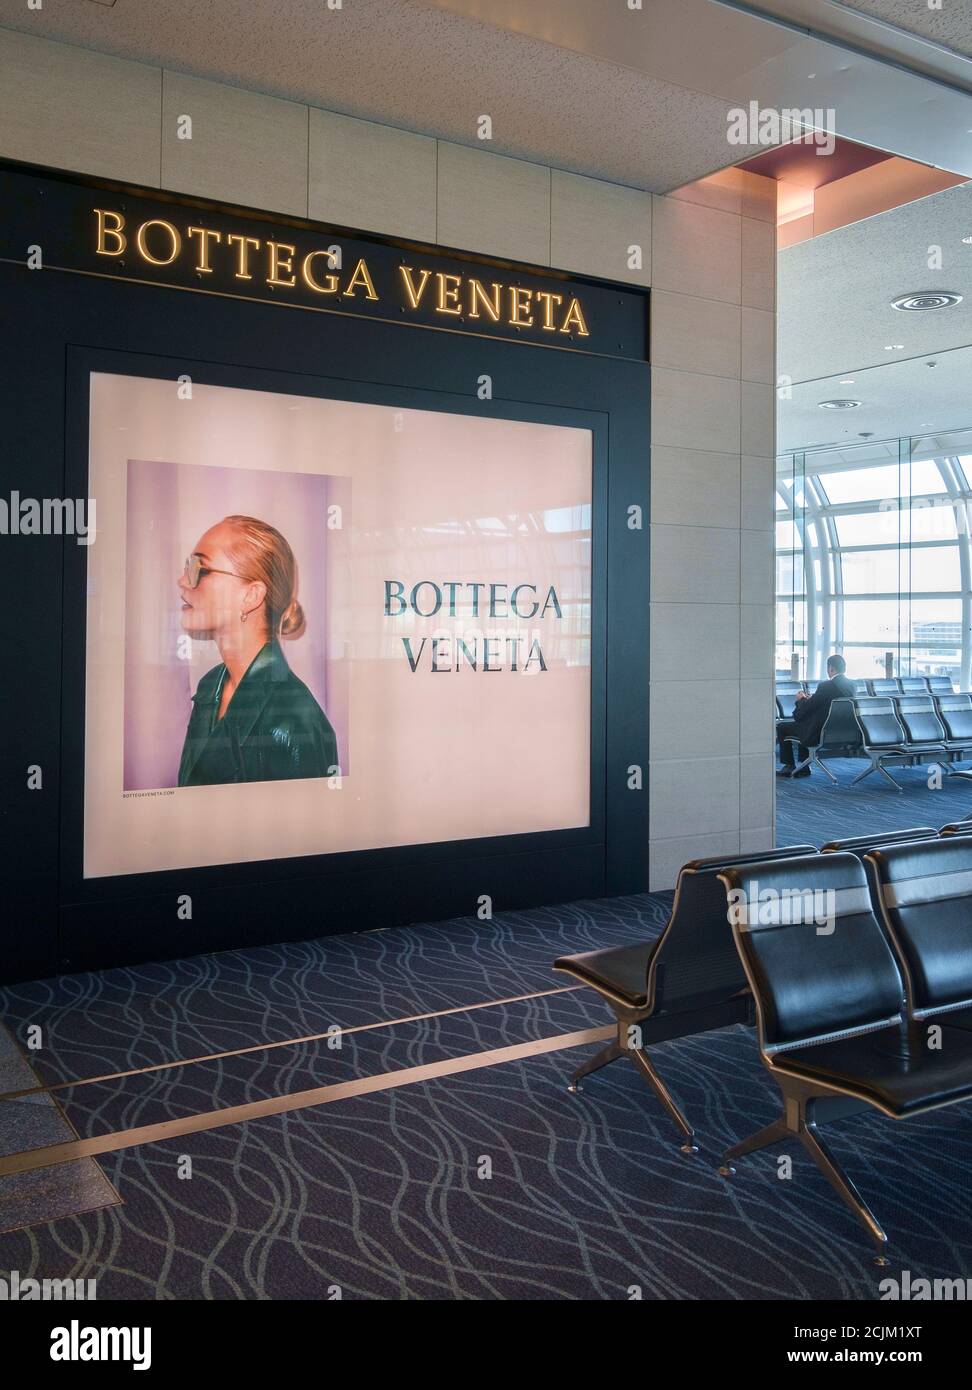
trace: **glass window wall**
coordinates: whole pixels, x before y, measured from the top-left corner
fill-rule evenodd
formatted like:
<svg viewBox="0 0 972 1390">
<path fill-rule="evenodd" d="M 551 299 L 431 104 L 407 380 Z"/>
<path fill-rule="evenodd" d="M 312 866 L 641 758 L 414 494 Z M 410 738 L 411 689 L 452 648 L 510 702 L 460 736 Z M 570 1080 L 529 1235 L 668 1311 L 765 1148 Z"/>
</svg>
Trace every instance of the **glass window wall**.
<svg viewBox="0 0 972 1390">
<path fill-rule="evenodd" d="M 780 457 L 777 470 L 776 665 L 778 674 L 814 681 L 823 678 L 827 653 L 837 651 L 846 657 L 850 677 L 949 675 L 958 689 L 969 689 L 972 664 L 972 532 L 972 430 L 947 434 L 806 451 Z"/>
</svg>

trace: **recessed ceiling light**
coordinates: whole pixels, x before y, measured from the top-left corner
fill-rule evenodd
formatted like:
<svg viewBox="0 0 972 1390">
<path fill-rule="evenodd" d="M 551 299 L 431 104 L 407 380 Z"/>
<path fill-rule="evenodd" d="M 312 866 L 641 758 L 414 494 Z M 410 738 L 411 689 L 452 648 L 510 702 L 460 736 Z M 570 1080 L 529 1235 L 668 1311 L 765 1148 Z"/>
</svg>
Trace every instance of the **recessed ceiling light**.
<svg viewBox="0 0 972 1390">
<path fill-rule="evenodd" d="M 855 384 L 854 379 L 840 379 L 839 384 L 848 385 Z"/>
<path fill-rule="evenodd" d="M 857 408 L 863 403 L 857 400 L 842 398 L 835 398 L 818 402 L 818 408 L 833 410 L 844 410 Z"/>
<path fill-rule="evenodd" d="M 892 308 L 902 311 L 929 311 L 952 307 L 962 302 L 963 296 L 957 293 L 943 290 L 930 290 L 915 292 L 900 296 L 890 302 Z"/>
<path fill-rule="evenodd" d="M 972 235 L 962 238 L 962 243 L 968 245 L 972 245 Z"/>
<path fill-rule="evenodd" d="M 903 350 L 904 345 L 898 344 L 889 344 L 884 347 L 884 351 L 892 351 Z"/>
</svg>

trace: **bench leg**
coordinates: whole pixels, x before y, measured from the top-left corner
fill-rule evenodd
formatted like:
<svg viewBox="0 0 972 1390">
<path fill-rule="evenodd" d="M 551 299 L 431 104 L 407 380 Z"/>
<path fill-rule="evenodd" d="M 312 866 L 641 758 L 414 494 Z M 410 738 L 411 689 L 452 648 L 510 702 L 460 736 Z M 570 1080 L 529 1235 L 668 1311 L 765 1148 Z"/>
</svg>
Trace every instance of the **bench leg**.
<svg viewBox="0 0 972 1390">
<path fill-rule="evenodd" d="M 693 1154 L 698 1152 L 698 1147 L 694 1142 L 694 1131 L 643 1049 L 626 1047 L 619 1039 L 608 1044 L 575 1071 L 567 1088 L 570 1093 L 577 1093 L 582 1089 L 580 1085 L 582 1078 L 610 1064 L 622 1056 L 629 1056 L 644 1077 L 684 1139 L 681 1147 L 682 1153 Z M 628 1025 L 622 1022 L 619 1031 Z"/>
<path fill-rule="evenodd" d="M 775 1143 L 791 1132 L 788 1127 L 785 1119 L 782 1117 L 726 1151 L 723 1158 L 723 1164 L 719 1170 L 724 1176 L 729 1176 L 735 1171 L 732 1165 L 733 1160 Z"/>
<path fill-rule="evenodd" d="M 628 1049 L 631 1059 L 642 1073 L 653 1091 L 660 1101 L 684 1139 L 681 1148 L 683 1153 L 689 1154 L 698 1153 L 698 1146 L 693 1143 L 695 1133 L 643 1049 Z"/>
<path fill-rule="evenodd" d="M 820 767 L 826 774 L 834 785 L 839 785 L 839 780 L 829 767 L 825 761 L 821 758 L 814 756 L 813 761 L 814 765 Z"/>
<path fill-rule="evenodd" d="M 811 1118 L 800 1123 L 799 1137 L 804 1146 L 824 1176 L 872 1237 L 877 1247 L 876 1264 L 883 1265 L 887 1263 L 885 1253 L 888 1237 L 864 1201 L 851 1180 L 844 1175 L 819 1134 L 815 1121 Z"/>
<path fill-rule="evenodd" d="M 902 792 L 903 788 L 895 780 L 879 760 L 872 760 L 867 768 L 861 773 L 852 779 L 851 785 L 854 785 L 861 781 L 875 771 L 881 773 L 891 784 L 897 791 Z"/>
<path fill-rule="evenodd" d="M 607 1045 L 593 1057 L 579 1067 L 574 1073 L 568 1086 L 569 1092 L 576 1093 L 581 1089 L 579 1083 L 582 1078 L 608 1065 L 623 1055 L 623 1050 L 616 1040 Z"/>
<path fill-rule="evenodd" d="M 839 780 L 828 766 L 824 760 L 817 756 L 816 751 L 811 751 L 810 755 L 801 761 L 796 762 L 792 771 L 792 775 L 807 769 L 820 768 L 834 785 L 839 785 Z"/>
<path fill-rule="evenodd" d="M 897 791 L 902 792 L 903 788 L 891 775 L 889 771 L 880 762 L 876 764 L 876 768 Z"/>
<path fill-rule="evenodd" d="M 877 1248 L 876 1264 L 882 1266 L 888 1263 L 886 1258 L 887 1236 L 850 1179 L 844 1175 L 818 1130 L 813 1110 L 815 1097 L 799 1091 L 792 1094 L 784 1093 L 784 1114 L 777 1120 L 726 1151 L 719 1173 L 727 1178 L 735 1173 L 733 1160 L 790 1136 L 798 1139 L 823 1175 L 874 1240 Z"/>
</svg>

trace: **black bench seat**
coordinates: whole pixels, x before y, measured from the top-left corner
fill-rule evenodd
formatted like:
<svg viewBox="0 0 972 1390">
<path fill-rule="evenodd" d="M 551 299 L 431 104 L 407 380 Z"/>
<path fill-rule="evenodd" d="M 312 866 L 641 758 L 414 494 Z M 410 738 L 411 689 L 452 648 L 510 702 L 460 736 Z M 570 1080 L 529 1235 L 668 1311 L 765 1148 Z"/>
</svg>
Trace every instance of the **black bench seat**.
<svg viewBox="0 0 972 1390">
<path fill-rule="evenodd" d="M 609 948 L 558 959 L 553 968 L 574 975 L 626 1009 L 641 1009 L 647 1002 L 647 985 L 648 967 L 657 942 L 653 941 L 625 947 Z"/>
<path fill-rule="evenodd" d="M 912 1037 L 898 1024 L 864 1034 L 786 1050 L 774 1059 L 774 1070 L 796 1078 L 838 1086 L 844 1094 L 858 1097 L 894 1119 L 916 1114 L 947 1104 L 972 1098 L 972 1036 L 961 1029 L 949 1027 L 947 1018 L 941 1018 L 946 1034 L 941 1051 L 929 1051 L 924 1030 Z"/>
<path fill-rule="evenodd" d="M 728 868 L 720 875 L 730 894 L 734 937 L 755 998 L 761 1059 L 781 1090 L 783 1109 L 779 1119 L 727 1151 L 720 1172 L 731 1175 L 735 1158 L 795 1137 L 876 1242 L 881 1265 L 888 1236 L 824 1143 L 817 1124 L 869 1106 L 896 1120 L 972 1099 L 972 1034 L 957 1026 L 965 1005 L 972 1006 L 972 840 L 954 837 L 884 846 L 871 851 L 864 860 L 847 852 Z M 941 1048 L 929 1046 L 928 1018 L 941 1027 Z M 878 897 L 884 905 L 885 927 L 874 913 Z M 813 904 L 813 912 L 794 911 L 794 902 Z"/>
<path fill-rule="evenodd" d="M 626 1055 L 638 1068 L 666 1110 L 683 1139 L 682 1152 L 696 1153 L 692 1128 L 656 1070 L 647 1053 L 648 1045 L 753 1020 L 753 1006 L 746 977 L 729 928 L 727 894 L 718 874 L 728 865 L 815 854 L 814 846 L 804 845 L 747 854 L 692 861 L 680 870 L 670 918 L 658 939 L 650 942 L 559 957 L 553 967 L 598 991 L 615 1013 L 618 1037 L 575 1071 L 568 1089 L 579 1091 L 581 1079 Z"/>
<path fill-rule="evenodd" d="M 939 833 L 934 827 L 913 827 L 893 832 L 879 832 L 832 841 L 821 847 L 821 853 L 850 852 L 861 857 L 877 846 L 895 843 L 907 843 L 937 838 Z"/>
<path fill-rule="evenodd" d="M 909 1012 L 913 1018 L 926 1026 L 933 1022 L 948 1030 L 972 1030 L 972 837 L 954 833 L 935 842 L 876 846 L 866 857 L 873 895 L 898 956 L 907 992 Z M 950 1039 L 942 1051 L 953 1046 Z"/>
</svg>

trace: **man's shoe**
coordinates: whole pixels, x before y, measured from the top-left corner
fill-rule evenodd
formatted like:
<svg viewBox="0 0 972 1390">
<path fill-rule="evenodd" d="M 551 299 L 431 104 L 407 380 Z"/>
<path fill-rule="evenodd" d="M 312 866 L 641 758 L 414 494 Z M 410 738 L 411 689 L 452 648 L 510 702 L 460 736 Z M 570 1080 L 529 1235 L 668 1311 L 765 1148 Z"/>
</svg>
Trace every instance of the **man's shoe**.
<svg viewBox="0 0 972 1390">
<path fill-rule="evenodd" d="M 792 770 L 787 767 L 784 767 L 776 769 L 776 777 L 787 778 L 792 777 Z"/>
</svg>

